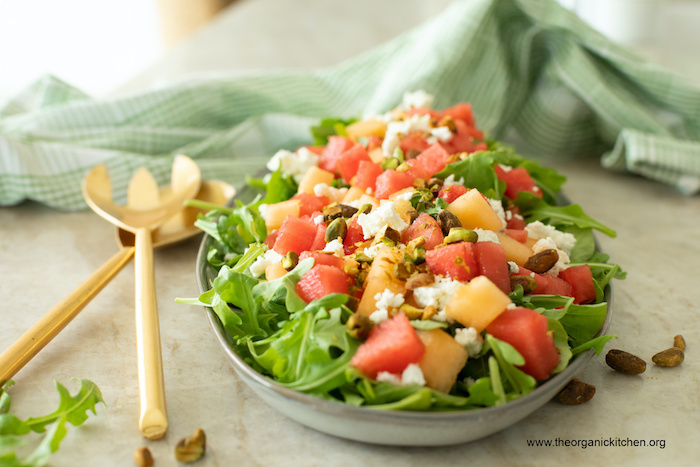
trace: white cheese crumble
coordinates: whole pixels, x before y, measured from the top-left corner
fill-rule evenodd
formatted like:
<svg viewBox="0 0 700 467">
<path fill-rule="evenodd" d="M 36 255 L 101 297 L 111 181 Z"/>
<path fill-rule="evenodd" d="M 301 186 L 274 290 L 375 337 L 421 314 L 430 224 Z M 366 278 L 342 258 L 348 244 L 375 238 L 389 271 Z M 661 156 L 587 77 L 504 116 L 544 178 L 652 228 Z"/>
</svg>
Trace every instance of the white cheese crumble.
<svg viewBox="0 0 700 467">
<path fill-rule="evenodd" d="M 324 196 L 328 197 L 331 203 L 341 203 L 346 194 L 348 190 L 348 187 L 336 188 L 324 183 L 319 183 L 314 186 L 313 191 L 315 196 Z"/>
<path fill-rule="evenodd" d="M 376 310 L 370 316 L 370 320 L 376 323 L 379 323 L 388 319 L 388 314 L 389 308 L 399 308 L 404 302 L 404 296 L 400 293 L 392 293 L 389 289 L 385 289 L 383 292 L 375 294 L 374 298 L 376 301 Z"/>
<path fill-rule="evenodd" d="M 554 227 L 543 223 L 540 221 L 535 221 L 526 225 L 525 229 L 528 233 L 528 237 L 538 240 L 543 239 L 548 237 L 552 239 L 558 249 L 564 250 L 568 254 L 571 252 L 575 245 L 576 239 L 574 235 L 570 233 L 561 232 Z"/>
<path fill-rule="evenodd" d="M 517 274 L 517 273 L 519 270 L 519 265 L 512 261 L 508 261 L 509 273 L 510 274 Z"/>
<path fill-rule="evenodd" d="M 322 213 L 314 218 L 314 224 L 319 225 L 324 223 L 324 217 Z"/>
<path fill-rule="evenodd" d="M 443 182 L 443 186 L 460 185 L 464 186 L 465 182 L 464 178 L 462 177 L 458 180 L 455 179 L 455 175 L 454 174 L 450 174 L 445 178 Z"/>
<path fill-rule="evenodd" d="M 417 108 L 431 108 L 434 100 L 434 96 L 430 94 L 423 90 L 419 90 L 412 92 L 404 92 L 403 97 L 402 108 L 408 109 L 412 107 Z"/>
<path fill-rule="evenodd" d="M 500 243 L 499 239 L 495 232 L 479 228 L 472 229 L 477 233 L 478 237 L 477 242 L 489 242 Z"/>
<path fill-rule="evenodd" d="M 296 154 L 286 150 L 280 150 L 269 160 L 266 166 L 269 170 L 274 171 L 280 169 L 285 174 L 291 175 L 298 183 L 308 169 L 318 164 L 319 156 L 310 151 L 306 147 L 302 147 L 297 150 Z"/>
<path fill-rule="evenodd" d="M 501 230 L 506 227 L 506 215 L 505 210 L 501 201 L 499 200 L 487 198 L 487 200 L 494 211 L 502 222 Z"/>
<path fill-rule="evenodd" d="M 397 196 L 396 195 L 396 199 L 407 200 L 405 201 L 410 201 L 411 197 L 414 195 L 415 191 L 416 190 L 409 190 Z"/>
<path fill-rule="evenodd" d="M 424 375 L 420 367 L 416 364 L 409 364 L 400 375 L 387 372 L 380 372 L 377 374 L 376 381 L 381 382 L 386 382 L 398 385 L 416 385 L 425 386 L 426 383 Z"/>
<path fill-rule="evenodd" d="M 430 134 L 434 141 L 431 141 L 431 138 L 428 138 L 428 143 L 433 144 L 436 142 L 448 142 L 452 139 L 454 135 L 449 127 L 444 126 L 440 126 L 434 128 L 430 130 Z"/>
<path fill-rule="evenodd" d="M 368 239 L 373 237 L 383 229 L 387 225 L 400 233 L 406 229 L 408 225 L 396 211 L 394 202 L 390 201 L 383 204 L 369 213 L 363 213 L 358 216 L 357 221 L 363 231 L 364 239 Z"/>
<path fill-rule="evenodd" d="M 322 252 L 330 253 L 340 257 L 344 256 L 344 247 L 342 242 L 338 239 L 334 239 L 326 244 Z"/>
<path fill-rule="evenodd" d="M 431 305 L 439 311 L 443 310 L 454 295 L 458 288 L 463 285 L 460 281 L 438 276 L 436 276 L 435 280 L 432 284 L 422 287 L 418 287 L 413 290 L 413 295 L 419 307 L 423 308 Z"/>
<path fill-rule="evenodd" d="M 377 242 L 377 243 L 371 246 L 364 249 L 363 253 L 368 257 L 372 259 L 374 259 L 381 249 L 386 248 L 390 248 L 385 243 L 381 242 Z"/>
<path fill-rule="evenodd" d="M 475 328 L 471 327 L 467 328 L 457 328 L 455 331 L 455 340 L 466 349 L 469 358 L 479 354 L 482 350 L 484 341 L 483 338 Z"/>
<path fill-rule="evenodd" d="M 401 139 L 414 131 L 430 132 L 431 128 L 431 116 L 427 114 L 424 115 L 416 114 L 405 120 L 392 122 L 388 123 L 384 141 L 382 143 L 382 152 L 387 157 L 392 157 L 394 152 L 395 148 L 399 146 Z"/>
<path fill-rule="evenodd" d="M 534 253 L 538 253 L 544 250 L 551 249 L 555 249 L 559 255 L 559 259 L 551 269 L 546 272 L 556 277 L 558 277 L 559 272 L 567 268 L 567 264 L 570 260 L 568 254 L 564 251 L 558 248 L 554 240 L 550 237 L 546 237 L 538 240 L 532 247 Z"/>
<path fill-rule="evenodd" d="M 508 171 L 512 170 L 512 167 L 501 164 L 498 164 L 498 165 L 504 172 L 508 172 Z"/>
<path fill-rule="evenodd" d="M 282 255 L 271 249 L 267 249 L 263 255 L 257 257 L 255 261 L 250 265 L 249 269 L 251 273 L 254 277 L 258 277 L 264 274 L 266 270 L 269 265 L 279 263 L 283 259 L 283 255 Z"/>
</svg>

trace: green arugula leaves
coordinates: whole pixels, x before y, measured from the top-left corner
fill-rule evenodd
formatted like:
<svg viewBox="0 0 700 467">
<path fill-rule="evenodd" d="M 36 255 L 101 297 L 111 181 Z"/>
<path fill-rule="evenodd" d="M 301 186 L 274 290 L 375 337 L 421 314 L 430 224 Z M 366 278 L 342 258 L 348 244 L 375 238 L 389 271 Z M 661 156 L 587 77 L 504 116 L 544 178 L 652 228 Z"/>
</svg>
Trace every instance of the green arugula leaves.
<svg viewBox="0 0 700 467">
<path fill-rule="evenodd" d="M 78 426 L 85 422 L 88 418 L 88 412 L 96 413 L 96 407 L 98 403 L 104 403 L 100 390 L 93 382 L 83 379 L 77 379 L 80 383 L 80 390 L 74 396 L 59 382 L 55 383 L 60 397 L 58 409 L 48 415 L 21 420 L 13 414 L 9 413 L 11 401 L 7 389 L 12 383 L 8 383 L 0 392 L 0 467 L 30 467 L 46 465 L 52 453 L 56 452 L 67 433 L 67 423 Z M 21 458 L 16 454 L 16 449 L 25 445 L 25 439 L 19 438 L 32 432 L 45 434 L 37 446 L 28 456 Z"/>
</svg>

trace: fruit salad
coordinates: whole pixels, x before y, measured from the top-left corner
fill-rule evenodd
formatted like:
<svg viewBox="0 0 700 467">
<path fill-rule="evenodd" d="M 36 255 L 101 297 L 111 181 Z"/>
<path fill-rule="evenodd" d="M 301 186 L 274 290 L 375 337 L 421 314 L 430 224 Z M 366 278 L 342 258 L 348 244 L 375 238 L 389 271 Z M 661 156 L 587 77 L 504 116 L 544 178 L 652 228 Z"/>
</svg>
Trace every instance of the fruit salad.
<svg viewBox="0 0 700 467">
<path fill-rule="evenodd" d="M 234 349 L 256 370 L 288 388 L 353 405 L 396 410 L 460 410 L 499 405 L 526 394 L 562 370 L 580 353 L 593 349 L 598 353 L 612 336 L 598 335 L 608 313 L 604 290 L 613 278 L 624 278 L 624 273 L 595 247 L 594 229 L 613 237 L 616 232 L 589 217 L 578 205 L 564 203 L 559 192 L 565 177 L 518 154 L 510 147 L 489 139 L 477 128 L 470 104 L 462 103 L 440 110 L 432 109 L 432 97 L 424 92 L 406 93 L 403 104 L 390 112 L 359 120 L 325 119 L 312 129 L 315 144 L 276 153 L 267 165 L 270 174 L 248 182 L 261 193 L 247 204 L 239 200 L 233 208 L 213 209 L 196 223 L 211 236 L 208 263 L 218 274 L 211 282 L 211 289 L 196 299 L 178 299 L 183 303 L 212 307 L 230 337 Z"/>
</svg>

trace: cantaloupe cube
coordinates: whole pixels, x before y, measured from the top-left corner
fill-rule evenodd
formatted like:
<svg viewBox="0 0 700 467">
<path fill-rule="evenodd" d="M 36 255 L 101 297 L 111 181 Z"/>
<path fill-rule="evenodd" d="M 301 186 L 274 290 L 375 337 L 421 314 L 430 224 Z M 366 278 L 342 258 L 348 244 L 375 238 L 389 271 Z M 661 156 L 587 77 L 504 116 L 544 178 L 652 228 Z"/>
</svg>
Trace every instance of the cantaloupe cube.
<svg viewBox="0 0 700 467">
<path fill-rule="evenodd" d="M 378 207 L 380 203 L 379 202 L 375 197 L 367 194 L 363 194 L 363 195 L 359 197 L 356 201 L 358 206 L 360 207 L 366 204 L 371 204 L 374 208 Z"/>
<path fill-rule="evenodd" d="M 270 281 L 277 279 L 285 275 L 288 271 L 282 266 L 281 261 L 277 263 L 273 263 L 268 265 L 265 271 L 265 278 Z"/>
<path fill-rule="evenodd" d="M 330 185 L 334 178 L 334 174 L 315 166 L 311 166 L 306 172 L 299 183 L 298 189 L 298 193 L 314 194 L 314 187 L 318 184 L 323 184 Z"/>
<path fill-rule="evenodd" d="M 464 194 L 453 201 L 446 209 L 451 212 L 459 219 L 463 227 L 470 229 L 478 228 L 496 231 L 500 230 L 503 226 L 502 222 L 487 200 L 483 197 L 479 191 L 475 189 L 471 189 Z"/>
<path fill-rule="evenodd" d="M 349 138 L 356 140 L 360 137 L 377 136 L 384 137 L 387 127 L 387 123 L 374 119 L 367 119 L 369 120 L 358 121 L 353 123 L 345 128 L 347 134 Z"/>
<path fill-rule="evenodd" d="M 357 309 L 357 313 L 367 316 L 371 315 L 377 309 L 375 295 L 384 292 L 385 289 L 389 289 L 393 293 L 405 294 L 405 282 L 397 279 L 393 273 L 395 264 L 401 260 L 402 255 L 398 250 L 391 248 L 382 248 L 378 252 L 373 261 L 364 283 L 365 289 Z"/>
<path fill-rule="evenodd" d="M 366 194 L 365 190 L 359 187 L 354 186 L 349 188 L 344 197 L 342 201 L 343 204 L 347 204 L 354 201 L 358 200 L 362 196 Z"/>
<path fill-rule="evenodd" d="M 370 158 L 373 162 L 381 165 L 382 163 L 386 158 L 381 148 L 382 147 L 376 147 L 368 152 L 368 154 Z"/>
<path fill-rule="evenodd" d="M 417 330 L 418 335 L 425 346 L 425 354 L 418 364 L 422 371 L 428 387 L 447 394 L 455 383 L 459 373 L 466 363 L 468 358 L 468 354 L 463 346 L 456 342 L 454 338 L 442 329 L 434 329 L 430 330 Z"/>
<path fill-rule="evenodd" d="M 506 259 L 514 262 L 520 266 L 524 266 L 530 256 L 534 254 L 533 250 L 528 246 L 519 242 L 506 234 L 501 232 L 496 233 L 500 243 L 503 247 L 505 251 Z"/>
<path fill-rule="evenodd" d="M 446 306 L 445 311 L 446 315 L 467 327 L 473 327 L 479 332 L 483 331 L 496 317 L 502 313 L 511 302 L 510 298 L 485 276 L 478 276 L 458 288 L 453 297 Z"/>
<path fill-rule="evenodd" d="M 264 218 L 268 233 L 269 232 L 280 227 L 288 214 L 294 217 L 299 217 L 300 213 L 300 200 L 296 199 L 291 199 L 281 202 L 267 205 L 264 210 Z"/>
</svg>

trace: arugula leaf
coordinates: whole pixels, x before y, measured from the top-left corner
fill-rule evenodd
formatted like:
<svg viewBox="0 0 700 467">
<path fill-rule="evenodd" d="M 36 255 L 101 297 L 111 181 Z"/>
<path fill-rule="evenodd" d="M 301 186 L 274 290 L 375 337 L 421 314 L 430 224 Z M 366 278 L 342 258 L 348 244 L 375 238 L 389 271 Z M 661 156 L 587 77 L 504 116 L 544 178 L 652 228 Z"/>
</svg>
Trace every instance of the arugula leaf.
<svg viewBox="0 0 700 467">
<path fill-rule="evenodd" d="M 87 420 L 89 411 L 96 413 L 96 404 L 104 403 L 100 390 L 93 382 L 83 379 L 77 379 L 81 385 L 79 391 L 73 396 L 60 382 L 55 382 L 60 399 L 58 408 L 52 413 L 45 416 L 32 418 L 22 421 L 14 415 L 9 413 L 10 401 L 9 396 L 5 390 L 0 395 L 0 466 L 7 467 L 20 467 L 43 466 L 48 462 L 51 455 L 59 449 L 61 442 L 67 434 L 67 422 L 77 427 Z M 14 449 L 25 444 L 18 436 L 26 435 L 31 431 L 44 434 L 41 441 L 31 454 L 22 459 L 18 457 Z"/>
<path fill-rule="evenodd" d="M 301 310 L 306 307 L 306 302 L 300 298 L 296 292 L 296 285 L 303 275 L 311 269 L 314 263 L 313 258 L 306 258 L 298 263 L 294 269 L 283 276 L 272 281 L 261 282 L 254 287 L 253 293 L 262 297 L 263 300 L 268 301 L 272 299 L 280 288 L 286 290 L 286 307 L 290 313 Z"/>
<path fill-rule="evenodd" d="M 493 199 L 502 199 L 505 188 L 505 183 L 499 180 L 496 175 L 494 168 L 497 163 L 492 153 L 487 151 L 475 153 L 470 155 L 464 159 L 454 163 L 449 164 L 440 172 L 435 176 L 443 179 L 453 173 L 456 179 L 463 178 L 465 182 L 465 186 L 478 189 L 484 195 Z"/>
<path fill-rule="evenodd" d="M 256 200 L 251 204 L 256 208 L 263 204 L 272 204 L 286 200 L 292 197 L 297 192 L 298 186 L 293 177 L 283 174 L 280 167 L 277 170 L 271 173 L 263 179 L 247 178 L 247 184 L 256 188 L 262 189 L 266 192 L 265 197 Z"/>
<path fill-rule="evenodd" d="M 525 361 L 518 351 L 509 344 L 490 335 L 486 334 L 485 340 L 497 362 L 499 368 L 512 390 L 511 395 L 517 397 L 528 393 L 534 390 L 537 382 L 533 377 L 523 372 L 515 367 L 524 365 Z M 500 375 L 496 376 L 491 370 L 490 375 L 492 381 L 496 378 L 500 379 Z M 491 367 L 490 361 L 488 366 Z"/>
<path fill-rule="evenodd" d="M 597 356 L 601 353 L 605 344 L 609 341 L 618 337 L 615 335 L 604 335 L 593 339 L 578 346 L 574 347 L 571 351 L 574 356 L 587 350 L 591 348 L 595 349 Z"/>
<path fill-rule="evenodd" d="M 573 225 L 580 228 L 592 228 L 598 230 L 611 237 L 616 237 L 616 232 L 608 227 L 596 221 L 586 214 L 580 206 L 575 204 L 564 206 L 554 206 L 549 204 L 542 199 L 531 193 L 523 191 L 519 193 L 515 202 L 519 207 L 522 214 L 528 222 L 539 221 L 559 227 Z"/>
<path fill-rule="evenodd" d="M 338 118 L 325 118 L 320 121 L 319 125 L 310 127 L 310 130 L 314 139 L 314 145 L 321 146 L 328 143 L 328 138 L 335 135 L 348 136 L 344 128 L 358 120 L 355 118 L 345 120 Z"/>
</svg>

